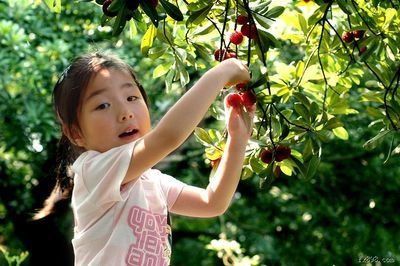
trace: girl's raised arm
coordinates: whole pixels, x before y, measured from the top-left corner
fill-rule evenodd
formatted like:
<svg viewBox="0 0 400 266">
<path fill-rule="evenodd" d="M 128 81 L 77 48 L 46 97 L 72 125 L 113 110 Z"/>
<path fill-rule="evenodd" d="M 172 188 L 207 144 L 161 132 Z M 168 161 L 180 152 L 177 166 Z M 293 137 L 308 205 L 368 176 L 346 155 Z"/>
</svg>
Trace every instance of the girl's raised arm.
<svg viewBox="0 0 400 266">
<path fill-rule="evenodd" d="M 224 86 L 231 85 L 243 82 L 248 82 L 250 79 L 248 68 L 238 59 L 229 59 L 222 62 L 218 65 L 205 73 L 193 87 L 181 97 L 177 103 L 169 110 L 154 129 L 137 141 L 133 154 L 131 163 L 123 183 L 125 183 L 137 178 L 146 170 L 153 166 L 182 144 L 189 136 L 204 116 L 210 106 Z"/>
</svg>

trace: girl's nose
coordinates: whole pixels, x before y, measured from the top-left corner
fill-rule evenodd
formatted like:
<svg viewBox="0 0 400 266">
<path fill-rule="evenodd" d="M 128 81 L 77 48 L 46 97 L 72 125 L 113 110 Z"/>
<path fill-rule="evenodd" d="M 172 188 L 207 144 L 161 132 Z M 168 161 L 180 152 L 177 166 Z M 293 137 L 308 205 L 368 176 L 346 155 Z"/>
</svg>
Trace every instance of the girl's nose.
<svg viewBox="0 0 400 266">
<path fill-rule="evenodd" d="M 120 115 L 120 122 L 124 122 L 124 121 L 132 119 L 134 117 L 133 112 L 129 110 L 124 110 L 126 111 L 122 111 Z"/>
</svg>

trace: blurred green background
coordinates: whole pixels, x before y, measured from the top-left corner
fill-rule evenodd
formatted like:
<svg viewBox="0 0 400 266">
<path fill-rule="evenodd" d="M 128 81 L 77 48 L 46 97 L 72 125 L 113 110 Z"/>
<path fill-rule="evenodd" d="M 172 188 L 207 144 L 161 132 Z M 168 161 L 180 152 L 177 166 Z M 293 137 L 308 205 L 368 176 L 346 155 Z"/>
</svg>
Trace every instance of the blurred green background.
<svg viewBox="0 0 400 266">
<path fill-rule="evenodd" d="M 150 98 L 152 119 L 154 124 L 185 90 L 177 88 L 166 93 L 163 77 L 153 78 L 153 69 L 161 62 L 143 57 L 140 51 L 140 36 L 128 37 L 129 33 L 112 38 L 108 29 L 99 27 L 102 10 L 89 3 L 71 3 L 64 5 L 61 14 L 51 13 L 44 4 L 35 4 L 31 1 L 0 1 L 0 227 L 0 265 L 8 265 L 7 259 L 15 265 L 24 250 L 30 253 L 21 265 L 72 265 L 73 257 L 71 246 L 73 220 L 69 202 L 60 202 L 55 213 L 46 218 L 34 222 L 30 220 L 33 213 L 40 207 L 55 183 L 54 174 L 55 150 L 59 136 L 59 129 L 52 110 L 51 93 L 58 76 L 76 55 L 89 51 L 110 51 L 119 55 L 134 67 Z M 391 265 L 400 264 L 400 226 L 399 205 L 400 177 L 399 156 L 394 156 L 384 165 L 390 141 L 382 141 L 378 148 L 371 151 L 364 150 L 361 145 L 376 134 L 368 125 L 370 121 L 367 115 L 361 112 L 357 117 L 349 116 L 342 118 L 350 136 L 348 141 L 336 140 L 325 144 L 322 161 L 316 176 L 309 180 L 282 175 L 269 187 L 259 188 L 258 178 L 251 178 L 241 181 L 231 207 L 222 217 L 210 219 L 197 219 L 173 216 L 173 252 L 172 265 L 224 265 L 217 252 L 205 247 L 214 239 L 235 240 L 241 245 L 243 256 L 259 256 L 259 265 L 335 265 L 374 264 L 374 258 L 391 260 Z M 192 136 L 184 145 L 158 166 L 162 171 L 190 184 L 206 187 L 211 167 L 204 158 L 204 148 Z M 217 128 L 221 125 L 209 115 L 202 123 L 202 127 Z M 202 73 L 188 67 L 191 80 L 195 81 Z M 354 95 L 353 103 L 360 111 L 364 108 Z"/>
</svg>

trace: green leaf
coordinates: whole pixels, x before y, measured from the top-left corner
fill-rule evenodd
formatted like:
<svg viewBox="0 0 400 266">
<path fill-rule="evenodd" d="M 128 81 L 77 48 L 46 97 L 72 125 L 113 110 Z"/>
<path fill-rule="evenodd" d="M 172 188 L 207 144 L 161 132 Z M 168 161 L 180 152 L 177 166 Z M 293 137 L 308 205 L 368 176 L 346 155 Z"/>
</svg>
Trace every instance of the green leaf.
<svg viewBox="0 0 400 266">
<path fill-rule="evenodd" d="M 177 6 L 174 5 L 165 0 L 160 0 L 160 1 L 166 12 L 170 17 L 177 21 L 182 21 L 183 19 L 183 15 Z"/>
<path fill-rule="evenodd" d="M 281 6 L 276 6 L 274 7 L 267 12 L 265 16 L 269 18 L 274 18 L 278 17 L 284 12 L 285 8 Z"/>
<path fill-rule="evenodd" d="M 288 125 L 284 122 L 281 123 L 282 130 L 281 134 L 279 138 L 280 141 L 284 140 L 289 134 L 290 133 L 290 129 Z"/>
<path fill-rule="evenodd" d="M 364 143 L 363 147 L 368 150 L 370 150 L 374 149 L 379 145 L 381 144 L 384 139 L 384 138 L 387 134 L 391 133 L 391 130 L 384 130 L 380 132 L 375 136 L 371 139 Z"/>
<path fill-rule="evenodd" d="M 249 161 L 250 165 L 251 168 L 253 172 L 258 173 L 262 172 L 265 168 L 265 166 L 259 159 L 254 156 L 252 156 Z"/>
<path fill-rule="evenodd" d="M 113 30 L 112 35 L 114 36 L 118 36 L 123 30 L 126 24 L 126 15 L 127 9 L 123 7 L 118 11 L 118 13 L 113 25 Z"/>
<path fill-rule="evenodd" d="M 194 134 L 196 137 L 203 145 L 208 146 L 213 144 L 213 142 L 211 138 L 209 136 L 207 132 L 207 131 L 202 128 L 196 126 Z"/>
<path fill-rule="evenodd" d="M 142 9 L 147 15 L 151 20 L 154 25 L 154 26 L 158 27 L 158 24 L 160 19 L 158 15 L 157 11 L 150 2 L 150 1 L 145 0 L 141 0 L 140 3 L 140 5 Z"/>
<path fill-rule="evenodd" d="M 143 37 L 141 43 L 141 51 L 143 55 L 147 56 L 148 52 L 150 48 L 153 44 L 154 39 L 157 33 L 157 28 L 152 24 L 150 24 L 150 25 Z"/>
<path fill-rule="evenodd" d="M 263 27 L 266 29 L 269 29 L 270 28 L 270 24 L 272 21 L 265 17 L 257 14 L 254 14 L 253 17 L 255 20 L 257 22 Z"/>
<path fill-rule="evenodd" d="M 342 11 L 348 15 L 353 15 L 353 13 L 351 9 L 351 8 L 348 7 L 352 5 L 347 5 L 349 4 L 345 3 L 345 1 L 336 1 L 336 2 Z"/>
<path fill-rule="evenodd" d="M 337 127 L 332 130 L 334 134 L 334 135 L 343 140 L 348 140 L 349 136 L 349 135 L 347 131 L 344 127 Z"/>
<path fill-rule="evenodd" d="M 157 78 L 166 74 L 170 69 L 173 63 L 174 62 L 170 61 L 163 64 L 159 65 L 154 69 L 153 74 L 153 78 Z"/>
<path fill-rule="evenodd" d="M 277 48 L 281 46 L 279 41 L 271 34 L 267 32 L 262 30 L 258 30 L 259 35 L 262 41 L 263 40 L 265 39 L 265 42 L 268 43 L 268 47 L 270 47 Z M 268 52 L 268 49 L 267 50 Z"/>
<path fill-rule="evenodd" d="M 267 81 L 266 75 L 262 75 L 255 81 L 253 81 L 253 80 L 249 82 L 248 87 L 249 89 L 253 89 L 258 87 L 266 83 Z"/>
<path fill-rule="evenodd" d="M 208 50 L 202 45 L 195 43 L 193 43 L 193 46 L 196 50 L 196 54 L 202 58 L 206 60 L 209 60 L 210 58 L 210 54 Z"/>
<path fill-rule="evenodd" d="M 294 105 L 294 109 L 299 116 L 303 117 L 306 121 L 310 121 L 310 117 L 308 109 L 302 104 L 300 103 L 295 103 Z"/>
<path fill-rule="evenodd" d="M 193 24 L 197 25 L 201 23 L 206 17 L 210 11 L 213 6 L 213 2 L 211 0 L 210 3 L 206 6 L 198 10 L 192 12 L 188 19 L 187 20 L 187 24 Z"/>
<path fill-rule="evenodd" d="M 247 166 L 245 166 L 242 171 L 241 176 L 241 180 L 244 180 L 249 178 L 252 177 L 254 172 Z"/>
<path fill-rule="evenodd" d="M 161 46 L 156 46 L 149 49 L 148 53 L 148 57 L 154 60 L 162 56 L 168 49 L 168 47 L 159 45 Z"/>
<path fill-rule="evenodd" d="M 274 180 L 273 169 L 274 164 L 272 163 L 270 163 L 267 168 L 266 168 L 263 170 L 258 174 L 260 178 L 260 183 L 259 185 L 261 189 L 264 185 L 265 185 L 269 186 L 272 182 Z"/>
<path fill-rule="evenodd" d="M 308 21 L 308 25 L 313 25 L 317 23 L 317 22 L 323 18 L 325 10 L 326 10 L 327 6 L 325 3 L 324 5 L 322 5 L 317 9 L 314 12 L 309 18 Z"/>
<path fill-rule="evenodd" d="M 293 96 L 303 104 L 306 108 L 310 108 L 311 105 L 309 100 L 303 93 L 297 92 L 293 92 Z"/>
<path fill-rule="evenodd" d="M 109 5 L 107 9 L 108 11 L 113 13 L 115 12 L 119 12 L 120 10 L 125 8 L 125 1 L 123 0 L 113 0 L 110 5 Z"/>
<path fill-rule="evenodd" d="M 306 179 L 310 179 L 311 178 L 315 175 L 320 163 L 320 158 L 317 156 L 315 155 L 311 157 L 311 158 L 308 162 L 304 163 L 305 169 L 305 173 L 304 171 L 303 175 Z"/>
<path fill-rule="evenodd" d="M 308 31 L 308 26 L 307 22 L 304 17 L 301 13 L 298 13 L 298 16 L 299 24 L 304 35 L 307 35 Z"/>
<path fill-rule="evenodd" d="M 343 125 L 343 124 L 338 118 L 334 117 L 330 119 L 329 119 L 327 123 L 325 124 L 323 128 L 326 130 L 329 130 L 334 129 L 338 127 L 342 127 Z"/>
</svg>

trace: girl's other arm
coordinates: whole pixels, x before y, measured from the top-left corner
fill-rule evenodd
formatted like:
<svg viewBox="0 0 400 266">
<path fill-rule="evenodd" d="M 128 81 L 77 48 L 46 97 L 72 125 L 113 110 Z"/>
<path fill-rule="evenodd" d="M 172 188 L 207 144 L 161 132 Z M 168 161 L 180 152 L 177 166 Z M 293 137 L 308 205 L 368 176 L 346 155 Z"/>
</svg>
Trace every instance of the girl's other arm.
<svg viewBox="0 0 400 266">
<path fill-rule="evenodd" d="M 247 68 L 239 59 L 229 59 L 222 62 L 218 65 L 205 73 L 191 89 L 183 95 L 175 105 L 166 113 L 157 126 L 142 138 L 137 141 L 133 154 L 131 163 L 124 181 L 124 183 L 136 178 L 142 173 L 153 166 L 182 144 L 193 131 L 204 116 L 209 107 L 218 95 L 221 89 L 228 84 L 234 84 L 242 82 L 247 82 L 251 79 Z"/>
<path fill-rule="evenodd" d="M 228 137 L 224 152 L 216 172 L 213 178 L 206 189 L 199 188 L 191 186 L 185 186 L 172 208 L 171 212 L 187 216 L 202 217 L 211 217 L 220 215 L 224 213 L 228 207 L 234 194 L 240 179 L 245 153 L 246 146 L 252 130 L 252 123 L 247 125 L 237 109 L 229 108 L 227 117 L 228 129 Z M 251 120 L 254 115 L 255 107 L 253 105 L 252 110 L 248 110 Z"/>
</svg>

